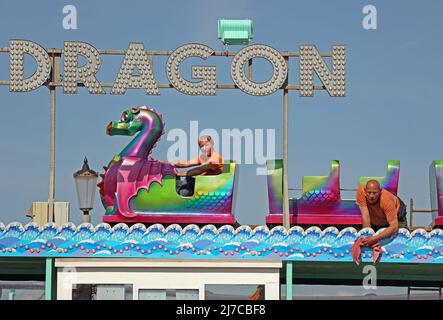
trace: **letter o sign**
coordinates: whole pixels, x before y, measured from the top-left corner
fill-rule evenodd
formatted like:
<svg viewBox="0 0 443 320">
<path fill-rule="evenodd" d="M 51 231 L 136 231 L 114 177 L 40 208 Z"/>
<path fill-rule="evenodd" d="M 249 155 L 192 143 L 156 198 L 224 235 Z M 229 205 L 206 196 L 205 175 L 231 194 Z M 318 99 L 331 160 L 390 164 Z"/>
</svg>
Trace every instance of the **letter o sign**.
<svg viewBox="0 0 443 320">
<path fill-rule="evenodd" d="M 288 70 L 285 60 L 279 52 L 273 48 L 265 45 L 251 45 L 243 49 L 236 54 L 231 64 L 231 77 L 233 81 L 239 88 L 239 89 L 248 94 L 256 96 L 262 96 L 271 94 L 278 90 L 284 83 L 286 81 Z M 257 83 L 250 80 L 246 77 L 244 70 L 246 64 L 250 59 L 260 57 L 265 59 L 270 62 L 273 68 L 273 75 L 268 81 L 261 83 Z"/>
</svg>

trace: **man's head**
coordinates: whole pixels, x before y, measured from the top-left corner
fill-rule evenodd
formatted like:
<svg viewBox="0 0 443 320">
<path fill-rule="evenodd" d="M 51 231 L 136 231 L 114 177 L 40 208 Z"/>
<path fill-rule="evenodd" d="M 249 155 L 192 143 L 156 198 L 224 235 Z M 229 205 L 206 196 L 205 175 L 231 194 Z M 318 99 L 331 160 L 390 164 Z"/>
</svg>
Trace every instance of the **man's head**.
<svg viewBox="0 0 443 320">
<path fill-rule="evenodd" d="M 212 137 L 208 135 L 203 135 L 205 136 L 200 136 L 198 142 L 199 147 L 203 153 L 208 155 L 210 153 L 213 146 L 214 145 Z"/>
<path fill-rule="evenodd" d="M 379 182 L 376 180 L 370 180 L 366 183 L 365 190 L 365 194 L 367 201 L 371 204 L 375 204 L 379 199 L 382 191 Z"/>
</svg>

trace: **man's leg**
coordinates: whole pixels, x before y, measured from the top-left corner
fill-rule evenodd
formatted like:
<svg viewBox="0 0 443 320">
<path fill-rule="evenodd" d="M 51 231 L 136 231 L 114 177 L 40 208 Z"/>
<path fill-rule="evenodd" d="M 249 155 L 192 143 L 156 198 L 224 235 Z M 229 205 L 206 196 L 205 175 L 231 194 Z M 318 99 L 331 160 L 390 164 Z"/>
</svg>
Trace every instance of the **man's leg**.
<svg viewBox="0 0 443 320">
<path fill-rule="evenodd" d="M 399 228 L 408 228 L 407 219 L 407 208 L 405 203 L 398 197 L 400 203 L 400 207 L 397 215 L 398 217 L 398 224 Z"/>
<path fill-rule="evenodd" d="M 194 194 L 195 178 L 191 176 L 177 176 L 176 179 L 176 192 L 180 195 L 184 197 L 190 197 Z"/>
<path fill-rule="evenodd" d="M 195 182 L 194 177 L 200 175 L 204 173 L 210 173 L 212 169 L 217 166 L 209 164 L 210 165 L 205 165 L 193 168 L 187 171 L 183 171 L 177 172 L 177 177 L 184 180 L 177 180 L 176 185 L 177 193 L 183 196 L 187 196 L 188 197 L 193 195 L 194 191 Z"/>
</svg>

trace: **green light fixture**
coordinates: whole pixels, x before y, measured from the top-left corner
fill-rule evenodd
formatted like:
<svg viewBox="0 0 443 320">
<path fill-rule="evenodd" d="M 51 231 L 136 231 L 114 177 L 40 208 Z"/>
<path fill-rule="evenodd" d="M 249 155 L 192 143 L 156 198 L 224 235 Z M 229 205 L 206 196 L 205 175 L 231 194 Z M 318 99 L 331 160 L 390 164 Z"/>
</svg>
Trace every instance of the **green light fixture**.
<svg viewBox="0 0 443 320">
<path fill-rule="evenodd" d="M 253 36 L 252 24 L 252 20 L 248 19 L 237 20 L 227 19 L 218 19 L 218 38 L 222 41 L 224 45 L 248 45 L 251 40 L 252 40 Z"/>
</svg>

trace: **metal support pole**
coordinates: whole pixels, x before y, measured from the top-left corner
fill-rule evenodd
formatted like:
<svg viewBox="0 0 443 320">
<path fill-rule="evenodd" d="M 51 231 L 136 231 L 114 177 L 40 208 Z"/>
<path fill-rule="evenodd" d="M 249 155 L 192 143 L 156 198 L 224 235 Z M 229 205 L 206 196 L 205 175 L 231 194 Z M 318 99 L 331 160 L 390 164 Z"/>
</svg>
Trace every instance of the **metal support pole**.
<svg viewBox="0 0 443 320">
<path fill-rule="evenodd" d="M 154 57 L 155 56 L 151 55 L 150 54 L 149 59 L 151 66 L 151 70 L 154 70 Z"/>
<path fill-rule="evenodd" d="M 55 191 L 55 140 L 56 102 L 56 86 L 52 85 L 49 85 L 50 95 L 50 165 L 49 188 L 48 204 L 49 208 L 48 213 L 48 218 L 49 222 L 54 222 L 54 213 Z M 59 69 L 60 55 L 51 55 L 52 68 L 50 81 L 53 83 L 56 83 L 60 81 L 60 73 Z"/>
<path fill-rule="evenodd" d="M 251 58 L 248 62 L 248 80 L 252 81 L 252 60 Z"/>
<path fill-rule="evenodd" d="M 53 262 L 52 258 L 46 258 L 45 275 L 45 300 L 52 300 L 53 296 L 52 294 L 53 286 Z"/>
<path fill-rule="evenodd" d="M 89 210 L 83 210 L 82 223 L 89 223 L 91 222 L 90 213 L 89 215 Z"/>
<path fill-rule="evenodd" d="M 48 216 L 49 222 L 54 222 L 54 213 L 55 191 L 55 110 L 56 96 L 55 87 L 50 87 L 50 147 L 50 165 L 49 188 L 49 194 L 48 201 L 49 209 Z"/>
<path fill-rule="evenodd" d="M 283 226 L 288 230 L 290 226 L 289 209 L 289 201 L 288 178 L 288 89 L 285 87 L 288 83 L 288 77 L 284 85 L 283 94 Z M 288 68 L 289 69 L 288 57 L 284 57 Z"/>
<path fill-rule="evenodd" d="M 293 292 L 292 288 L 293 282 L 293 263 L 290 261 L 289 260 L 286 264 L 286 300 L 292 300 L 293 298 Z"/>
</svg>

